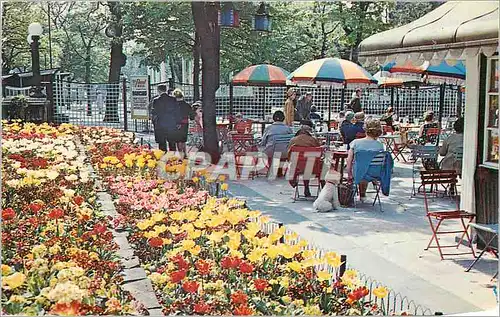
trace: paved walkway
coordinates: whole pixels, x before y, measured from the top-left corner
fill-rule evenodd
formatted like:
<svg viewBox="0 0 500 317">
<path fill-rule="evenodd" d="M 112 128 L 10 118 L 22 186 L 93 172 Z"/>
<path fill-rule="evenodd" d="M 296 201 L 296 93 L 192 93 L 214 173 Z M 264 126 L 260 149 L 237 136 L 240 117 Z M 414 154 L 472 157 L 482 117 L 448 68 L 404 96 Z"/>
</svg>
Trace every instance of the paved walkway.
<svg viewBox="0 0 500 317">
<path fill-rule="evenodd" d="M 250 181 L 239 181 L 230 183 L 230 190 L 233 195 L 246 200 L 251 208 L 259 210 L 286 226 L 317 246 L 347 255 L 348 265 L 384 284 L 419 304 L 427 307 L 432 310 L 448 314 L 486 310 L 495 307 L 496 303 L 490 280 L 498 266 L 497 260 L 489 256 L 479 262 L 471 272 L 465 274 L 464 270 L 472 261 L 472 255 L 454 257 L 450 260 L 441 261 L 437 250 L 423 251 L 431 236 L 428 222 L 424 215 L 423 198 L 409 198 L 411 190 L 411 166 L 397 163 L 394 172 L 390 198 L 382 196 L 383 213 L 379 212 L 378 206 L 372 207 L 370 203 L 364 204 L 355 209 L 347 208 L 328 213 L 316 213 L 312 206 L 312 201 L 292 201 L 293 190 L 284 179 L 269 181 L 263 177 Z M 451 200 L 442 198 L 433 200 L 432 206 L 437 209 L 443 209 L 451 206 Z M 451 235 L 450 243 L 454 241 Z"/>
</svg>

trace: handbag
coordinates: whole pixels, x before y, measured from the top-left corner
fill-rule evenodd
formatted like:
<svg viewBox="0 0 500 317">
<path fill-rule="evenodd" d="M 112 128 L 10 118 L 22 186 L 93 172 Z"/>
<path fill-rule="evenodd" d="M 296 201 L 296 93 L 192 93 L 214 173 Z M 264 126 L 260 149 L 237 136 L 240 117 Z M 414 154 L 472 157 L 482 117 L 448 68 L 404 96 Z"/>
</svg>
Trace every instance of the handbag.
<svg viewBox="0 0 500 317">
<path fill-rule="evenodd" d="M 353 186 L 354 185 L 350 182 L 346 183 L 343 183 L 338 185 L 338 196 L 340 205 L 344 207 L 350 207 L 354 206 L 354 198 L 355 192 Z"/>
</svg>

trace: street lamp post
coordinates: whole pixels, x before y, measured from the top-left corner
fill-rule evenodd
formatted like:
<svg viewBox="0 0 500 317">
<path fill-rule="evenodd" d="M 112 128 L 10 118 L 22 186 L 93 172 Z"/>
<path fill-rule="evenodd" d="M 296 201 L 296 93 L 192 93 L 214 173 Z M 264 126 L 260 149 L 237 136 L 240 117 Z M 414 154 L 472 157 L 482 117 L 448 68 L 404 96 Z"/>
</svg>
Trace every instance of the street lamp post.
<svg viewBox="0 0 500 317">
<path fill-rule="evenodd" d="M 31 97 L 38 98 L 44 98 L 47 97 L 43 94 L 41 84 L 40 64 L 39 43 L 40 37 L 44 31 L 40 23 L 31 23 L 28 28 L 28 42 L 31 46 L 32 68 L 33 76 L 33 80 L 35 88 L 30 94 Z"/>
</svg>

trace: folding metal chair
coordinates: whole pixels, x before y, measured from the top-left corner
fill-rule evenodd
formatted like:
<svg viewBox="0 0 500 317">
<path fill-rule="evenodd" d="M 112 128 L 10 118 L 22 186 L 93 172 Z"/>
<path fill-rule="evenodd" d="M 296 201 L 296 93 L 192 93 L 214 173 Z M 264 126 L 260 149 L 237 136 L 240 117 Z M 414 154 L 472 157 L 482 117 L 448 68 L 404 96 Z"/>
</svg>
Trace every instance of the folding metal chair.
<svg viewBox="0 0 500 317">
<path fill-rule="evenodd" d="M 418 160 L 422 161 L 426 159 L 437 159 L 438 154 L 438 150 L 437 146 L 414 145 L 411 149 L 412 150 L 411 155 L 412 163 L 412 192 L 410 198 L 417 195 L 420 191 L 421 186 L 419 186 L 417 190 L 416 186 L 417 182 L 416 183 L 417 177 L 416 177 L 422 169 L 420 166 L 417 167 Z"/>
<path fill-rule="evenodd" d="M 288 158 L 286 149 L 291 140 L 294 136 L 294 134 L 287 134 L 283 135 L 276 135 L 272 136 L 272 150 L 273 156 L 275 153 L 281 152 L 280 161 L 280 166 L 283 162 L 287 162 Z M 267 174 L 268 176 L 271 171 L 271 169 L 273 166 L 274 155 L 273 157 L 269 157 L 268 160 L 267 164 L 268 170 Z M 277 152 L 277 149 L 282 150 L 280 149 L 284 149 L 284 151 L 283 152 L 279 151 Z"/>
<path fill-rule="evenodd" d="M 253 134 L 231 134 L 230 137 L 232 142 L 233 148 L 233 152 L 235 157 L 235 161 L 237 176 L 239 177 L 241 176 L 241 172 L 244 167 L 250 167 L 245 165 L 246 162 L 244 160 L 248 152 L 257 152 L 258 150 Z M 252 159 L 252 165 L 253 169 L 250 173 L 250 177 L 254 177 L 256 174 L 257 158 Z"/>
<path fill-rule="evenodd" d="M 186 143 L 187 147 L 186 151 L 189 152 L 192 150 L 196 150 L 196 151 L 200 150 L 203 146 L 203 132 L 202 128 L 190 127 L 188 131 L 188 136 L 187 141 Z"/>
<path fill-rule="evenodd" d="M 312 179 L 316 178 L 318 183 L 313 185 L 309 184 L 310 187 L 317 187 L 317 193 L 316 197 L 318 196 L 322 188 L 321 175 L 323 162 L 322 157 L 323 149 L 320 147 L 310 147 L 292 146 L 289 151 L 289 159 L 290 165 L 288 169 L 294 172 L 293 178 L 297 183 L 295 189 L 293 198 L 294 202 L 300 198 L 299 188 L 304 186 L 300 181 L 309 181 Z M 307 162 L 310 157 L 314 157 L 314 162 L 311 175 L 303 174 L 306 172 Z"/>
<path fill-rule="evenodd" d="M 478 237 L 486 243 L 479 255 L 471 264 L 465 271 L 469 272 L 472 268 L 480 259 L 484 254 L 486 252 L 491 252 L 498 260 L 498 247 L 493 246 L 492 244 L 498 237 L 498 223 L 492 224 L 486 224 L 470 223 L 470 227 L 472 227 L 476 232 Z M 479 232 L 487 233 L 491 234 L 490 235 L 489 239 L 485 239 L 485 237 Z M 498 276 L 498 269 L 496 273 L 492 279 Z"/>
<path fill-rule="evenodd" d="M 234 131 L 235 131 L 239 134 L 247 134 L 252 132 L 252 129 L 253 121 L 249 120 L 243 120 L 245 121 L 241 121 L 234 124 Z"/>
<path fill-rule="evenodd" d="M 455 197 L 456 208 L 453 210 L 430 211 L 426 186 L 437 186 L 442 185 L 451 188 L 455 188 L 457 181 L 457 174 L 453 171 L 448 171 L 436 170 L 434 171 L 421 171 L 421 179 L 423 190 L 425 211 L 432 231 L 432 236 L 425 250 L 432 248 L 437 248 L 439 252 L 441 259 L 444 260 L 444 256 L 471 254 L 475 256 L 474 250 L 472 246 L 472 242 L 471 235 L 468 234 L 469 225 L 475 218 L 475 214 L 460 209 L 459 201 L 457 194 Z M 456 234 L 458 233 L 462 235 L 456 245 L 441 245 L 439 236 L 446 234 Z M 440 230 L 442 223 L 446 220 L 459 220 L 461 225 L 461 230 L 441 231 Z M 451 253 L 443 253 L 442 248 L 459 248 L 465 236 L 467 237 L 469 252 Z M 469 220 L 466 225 L 465 220 Z M 456 189 L 454 191 L 456 194 Z"/>
<path fill-rule="evenodd" d="M 382 174 L 384 171 L 386 155 L 387 151 L 382 151 L 374 156 L 370 164 L 366 175 L 369 176 L 369 181 L 373 184 L 376 194 L 373 201 L 372 206 L 378 201 L 380 211 L 383 212 L 381 203 L 380 198 L 381 182 Z M 355 198 L 359 191 L 360 195 L 359 184 L 355 184 Z M 353 159 L 355 160 L 354 164 L 356 164 L 356 154 Z M 354 200 L 354 207 L 356 207 L 356 200 Z"/>
<path fill-rule="evenodd" d="M 438 135 L 440 134 L 440 129 L 438 128 L 428 128 L 425 135 L 425 143 L 429 143 L 436 144 L 438 139 Z"/>
</svg>

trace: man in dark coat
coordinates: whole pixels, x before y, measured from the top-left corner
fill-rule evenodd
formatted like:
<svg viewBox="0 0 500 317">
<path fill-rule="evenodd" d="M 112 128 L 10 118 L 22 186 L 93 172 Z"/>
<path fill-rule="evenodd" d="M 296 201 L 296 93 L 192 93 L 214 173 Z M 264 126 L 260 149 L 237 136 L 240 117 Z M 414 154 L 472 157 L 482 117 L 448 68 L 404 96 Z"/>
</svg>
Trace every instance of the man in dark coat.
<svg viewBox="0 0 500 317">
<path fill-rule="evenodd" d="M 171 151 L 176 151 L 176 144 L 178 141 L 178 123 L 180 120 L 180 113 L 178 105 L 175 98 L 167 94 L 167 89 L 166 85 L 158 85 L 158 91 L 159 95 L 153 99 L 152 106 L 152 119 L 155 131 L 155 138 L 160 150 L 167 151 L 167 141 L 168 143 L 168 149 Z"/>
<path fill-rule="evenodd" d="M 355 92 L 353 95 L 348 107 L 349 108 L 355 113 L 360 112 L 362 112 L 361 99 L 361 95 L 362 93 L 360 88 L 357 88 Z"/>
</svg>

